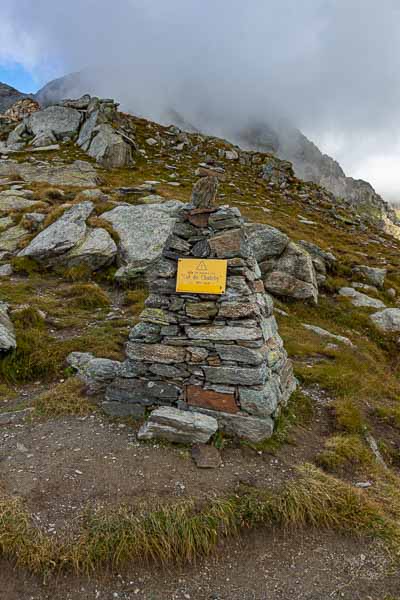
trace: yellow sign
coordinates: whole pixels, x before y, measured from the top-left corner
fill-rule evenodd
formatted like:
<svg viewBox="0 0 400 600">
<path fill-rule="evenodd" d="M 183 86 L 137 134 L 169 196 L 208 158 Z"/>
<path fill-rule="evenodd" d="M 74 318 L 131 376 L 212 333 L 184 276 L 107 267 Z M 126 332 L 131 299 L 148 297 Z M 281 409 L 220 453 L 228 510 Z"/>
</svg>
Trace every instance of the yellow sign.
<svg viewBox="0 0 400 600">
<path fill-rule="evenodd" d="M 227 260 L 215 259 L 179 259 L 178 265 L 176 291 L 184 293 L 223 294 L 226 288 Z"/>
</svg>

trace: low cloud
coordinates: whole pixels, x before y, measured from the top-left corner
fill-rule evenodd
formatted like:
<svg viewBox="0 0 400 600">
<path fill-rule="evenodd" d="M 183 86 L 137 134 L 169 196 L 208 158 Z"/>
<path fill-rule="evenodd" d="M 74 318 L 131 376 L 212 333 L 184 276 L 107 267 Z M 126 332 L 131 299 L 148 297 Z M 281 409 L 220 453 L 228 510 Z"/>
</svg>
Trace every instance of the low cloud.
<svg viewBox="0 0 400 600">
<path fill-rule="evenodd" d="M 400 181 L 392 172 L 399 156 L 400 86 L 400 8 L 398 0 L 301 0 L 253 0 L 247 3 L 237 0 L 116 0 L 71 0 L 62 3 L 51 0 L 2 0 L 2 21 L 0 25 L 0 62 L 13 60 L 23 64 L 42 82 L 70 71 L 84 70 L 86 86 L 100 94 L 117 97 L 127 110 L 164 121 L 171 107 L 200 127 L 225 135 L 253 121 L 277 122 L 278 115 L 290 120 L 341 162 L 348 173 L 370 179 L 379 191 L 391 199 L 397 198 Z"/>
</svg>

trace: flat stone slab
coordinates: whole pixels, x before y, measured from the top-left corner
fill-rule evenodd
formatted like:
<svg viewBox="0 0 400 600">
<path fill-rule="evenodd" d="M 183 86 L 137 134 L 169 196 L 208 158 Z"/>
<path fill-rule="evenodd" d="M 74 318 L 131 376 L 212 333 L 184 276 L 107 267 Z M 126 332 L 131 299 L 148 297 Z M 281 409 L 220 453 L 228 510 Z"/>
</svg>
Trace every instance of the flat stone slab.
<svg viewBox="0 0 400 600">
<path fill-rule="evenodd" d="M 349 346 L 354 346 L 350 339 L 344 336 L 334 334 L 324 329 L 314 325 L 302 323 L 303 327 L 321 337 L 325 337 L 331 339 Z"/>
<path fill-rule="evenodd" d="M 176 408 L 168 407 L 162 407 L 152 412 L 149 419 L 140 429 L 138 433 L 138 439 L 142 440 L 159 439 L 163 439 L 171 442 L 184 443 L 207 443 L 213 434 L 215 434 L 218 428 L 218 424 L 216 419 L 210 416 L 195 412 L 184 411 Z"/>
<path fill-rule="evenodd" d="M 0 176 L 17 175 L 27 182 L 44 182 L 56 186 L 97 187 L 100 179 L 95 168 L 88 162 L 79 160 L 61 165 L 41 162 L 33 163 L 19 163 L 15 161 L 5 160 L 0 160 Z"/>
<path fill-rule="evenodd" d="M 200 340 L 223 341 L 238 341 L 236 340 L 251 341 L 262 338 L 262 331 L 260 327 L 253 328 L 226 326 L 188 326 L 184 329 L 188 338 Z"/>
</svg>

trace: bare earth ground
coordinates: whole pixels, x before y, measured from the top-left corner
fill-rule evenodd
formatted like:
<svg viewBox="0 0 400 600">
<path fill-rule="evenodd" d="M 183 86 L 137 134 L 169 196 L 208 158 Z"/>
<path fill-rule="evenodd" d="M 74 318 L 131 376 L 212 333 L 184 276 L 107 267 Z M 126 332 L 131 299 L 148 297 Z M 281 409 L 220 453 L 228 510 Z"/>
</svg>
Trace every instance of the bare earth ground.
<svg viewBox="0 0 400 600">
<path fill-rule="evenodd" d="M 38 524 L 50 533 L 60 533 L 65 526 L 71 527 L 78 514 L 88 505 L 136 504 L 144 500 L 160 499 L 201 498 L 230 493 L 242 484 L 265 487 L 278 486 L 292 475 L 294 466 L 311 458 L 319 448 L 325 427 L 323 415 L 308 429 L 298 429 L 292 445 L 286 445 L 274 456 L 247 448 L 227 448 L 222 451 L 223 467 L 215 470 L 196 469 L 187 448 L 137 443 L 134 428 L 124 423 L 112 422 L 98 415 L 21 423 L 0 427 L 0 477 L 7 493 L 22 497 Z M 56 598 L 62 600 L 143 598 L 147 600 L 176 599 L 209 600 L 323 600 L 331 598 L 354 600 L 382 600 L 389 594 L 400 593 L 399 574 L 391 572 L 391 563 L 382 548 L 375 544 L 321 532 L 297 532 L 293 534 L 262 530 L 236 540 L 229 540 L 210 558 L 187 568 L 134 567 L 127 572 L 80 579 L 72 576 L 53 577 L 45 583 L 3 561 L 1 566 L 0 600 L 44 600 Z"/>
<path fill-rule="evenodd" d="M 51 580 L 45 586 L 37 579 L 19 572 L 15 573 L 10 565 L 0 563 L 2 576 L 0 594 L 1 600 L 115 600 L 145 599 L 150 600 L 327 600 L 331 599 L 358 600 L 382 600 L 389 594 L 398 594 L 400 590 L 399 576 L 390 572 L 388 560 L 383 551 L 375 544 L 364 544 L 332 534 L 309 533 L 298 533 L 294 536 L 261 531 L 220 547 L 217 555 L 192 567 L 180 570 L 174 566 L 169 569 L 151 568 L 135 569 L 123 574 L 87 579 L 79 579 L 66 576 Z"/>
</svg>

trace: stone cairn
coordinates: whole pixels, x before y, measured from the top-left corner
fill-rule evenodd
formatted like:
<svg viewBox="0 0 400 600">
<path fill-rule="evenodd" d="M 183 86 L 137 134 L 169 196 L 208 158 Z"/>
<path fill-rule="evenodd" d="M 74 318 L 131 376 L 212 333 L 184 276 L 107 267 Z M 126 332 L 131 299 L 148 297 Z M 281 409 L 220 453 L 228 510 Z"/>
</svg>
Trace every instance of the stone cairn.
<svg viewBox="0 0 400 600">
<path fill-rule="evenodd" d="M 171 407 L 154 410 L 138 436 L 143 438 L 162 437 L 175 441 L 207 441 L 217 429 L 256 443 L 272 435 L 274 421 L 296 387 L 296 382 L 273 316 L 273 301 L 265 291 L 258 265 L 246 238 L 243 219 L 238 208 L 213 206 L 219 181 L 215 176 L 205 175 L 194 186 L 191 203 L 178 211 L 176 223 L 164 247 L 161 258 L 155 263 L 149 274 L 149 294 L 138 324 L 132 328 L 126 348 L 127 358 L 117 378 L 107 386 L 105 405 L 112 406 L 122 402 L 120 414 L 143 416 L 146 408 L 161 406 Z M 221 295 L 176 293 L 177 266 L 180 258 L 227 259 L 227 290 Z"/>
</svg>

